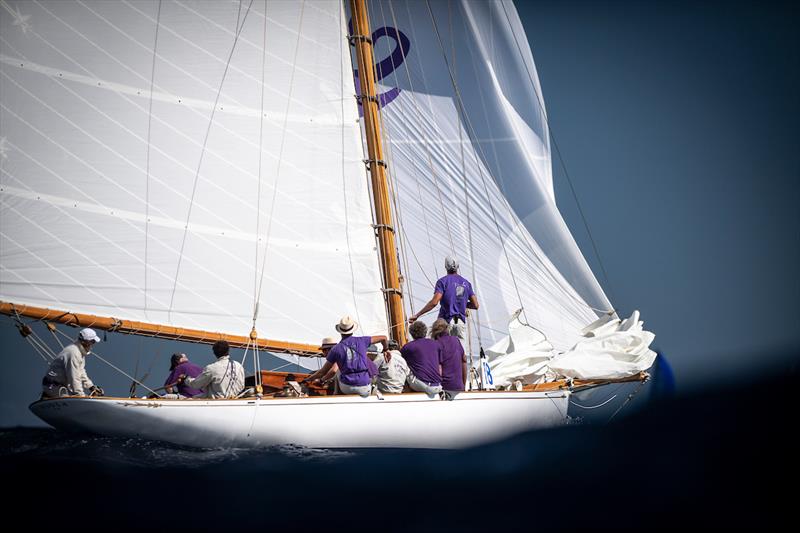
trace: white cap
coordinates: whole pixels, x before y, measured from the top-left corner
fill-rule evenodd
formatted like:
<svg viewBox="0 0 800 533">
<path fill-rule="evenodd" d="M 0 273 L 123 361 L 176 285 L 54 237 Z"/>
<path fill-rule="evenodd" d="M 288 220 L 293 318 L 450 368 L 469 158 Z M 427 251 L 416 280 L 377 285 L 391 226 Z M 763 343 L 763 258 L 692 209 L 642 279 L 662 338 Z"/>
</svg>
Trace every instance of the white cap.
<svg viewBox="0 0 800 533">
<path fill-rule="evenodd" d="M 84 341 L 89 341 L 100 342 L 101 340 L 93 329 L 89 328 L 85 328 L 80 331 L 79 336 L 79 340 Z"/>
<path fill-rule="evenodd" d="M 457 259 L 451 256 L 447 256 L 445 260 L 445 268 L 447 272 L 452 272 L 457 271 L 459 267 Z"/>
</svg>

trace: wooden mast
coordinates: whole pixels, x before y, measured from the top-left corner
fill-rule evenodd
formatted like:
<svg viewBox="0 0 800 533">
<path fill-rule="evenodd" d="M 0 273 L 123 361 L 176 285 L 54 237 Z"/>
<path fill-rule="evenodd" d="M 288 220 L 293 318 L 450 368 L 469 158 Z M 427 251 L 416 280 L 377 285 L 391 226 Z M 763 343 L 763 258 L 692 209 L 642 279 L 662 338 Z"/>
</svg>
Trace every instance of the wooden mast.
<svg viewBox="0 0 800 533">
<path fill-rule="evenodd" d="M 265 339 L 252 339 L 247 336 L 241 336 L 154 324 L 79 313 L 74 313 L 0 301 L 0 314 L 12 316 L 22 316 L 46 322 L 58 323 L 81 327 L 90 327 L 109 331 L 200 343 L 211 344 L 219 340 L 227 340 L 232 347 L 244 348 L 257 342 L 259 348 L 267 351 L 312 356 L 320 356 L 319 346 Z"/>
<path fill-rule="evenodd" d="M 381 253 L 385 297 L 387 302 L 388 314 L 391 337 L 402 345 L 406 342 L 406 327 L 399 273 L 399 266 L 390 206 L 385 162 L 381 140 L 381 128 L 378 99 L 376 89 L 373 50 L 365 0 L 349 0 L 352 18 L 353 35 L 349 39 L 354 46 L 356 53 L 361 94 L 357 96 L 362 105 L 369 158 L 368 162 L 371 178 L 376 221 L 375 225 Z"/>
</svg>

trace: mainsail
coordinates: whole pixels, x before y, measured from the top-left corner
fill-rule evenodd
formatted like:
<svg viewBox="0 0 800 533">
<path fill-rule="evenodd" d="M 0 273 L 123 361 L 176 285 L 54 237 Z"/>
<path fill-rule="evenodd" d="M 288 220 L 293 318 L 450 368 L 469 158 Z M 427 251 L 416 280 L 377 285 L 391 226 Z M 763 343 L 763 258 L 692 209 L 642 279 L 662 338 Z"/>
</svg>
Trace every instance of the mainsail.
<svg viewBox="0 0 800 533">
<path fill-rule="evenodd" d="M 179 328 L 246 336 L 254 326 L 258 335 L 313 346 L 344 313 L 354 315 L 363 334 L 385 333 L 389 327 L 359 113 L 348 9 L 340 2 L 327 0 L 192 2 L 183 0 L 138 2 L 44 1 L 21 3 L 1 0 L 0 69 L 2 159 L 0 163 L 0 301 Z M 373 1 L 368 5 L 384 139 L 406 314 L 427 302 L 447 254 L 459 257 L 462 274 L 472 279 L 482 306 L 471 328 L 472 340 L 488 347 L 505 335 L 509 317 L 521 308 L 520 320 L 540 330 L 557 351 L 569 350 L 581 337 L 581 329 L 611 307 L 555 206 L 546 111 L 528 42 L 511 1 Z"/>
<path fill-rule="evenodd" d="M 387 324 L 363 157 L 343 4 L 329 1 L 277 2 L 139 2 L 48 1 L 2 2 L 0 34 L 0 136 L 3 148 L 0 164 L 0 301 L 192 329 L 247 336 L 256 310 L 258 335 L 316 345 L 342 314 L 352 313 L 366 334 L 386 332 Z"/>
</svg>

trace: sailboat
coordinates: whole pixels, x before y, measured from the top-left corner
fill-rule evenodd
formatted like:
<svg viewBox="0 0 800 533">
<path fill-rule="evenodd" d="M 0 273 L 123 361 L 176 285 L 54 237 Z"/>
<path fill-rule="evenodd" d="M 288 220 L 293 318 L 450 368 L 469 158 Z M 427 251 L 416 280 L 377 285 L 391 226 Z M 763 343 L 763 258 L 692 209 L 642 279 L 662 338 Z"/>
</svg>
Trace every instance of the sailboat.
<svg viewBox="0 0 800 533">
<path fill-rule="evenodd" d="M 232 1 L 15 2 L 0 0 L 0 119 L 0 312 L 11 317 L 37 350 L 52 358 L 32 329 L 41 323 L 54 331 L 59 324 L 207 344 L 223 339 L 252 355 L 252 395 L 216 400 L 173 400 L 160 397 L 65 397 L 34 402 L 30 410 L 55 428 L 160 440 L 183 445 L 252 447 L 291 444 L 319 447 L 465 447 L 521 432 L 566 423 L 571 394 L 611 382 L 644 380 L 655 355 L 638 314 L 624 320 L 618 317 L 558 212 L 553 185 L 548 121 L 537 73 L 522 25 L 511 2 L 365 0 Z M 355 317 L 362 335 L 387 334 L 405 344 L 407 319 L 428 300 L 448 254 L 460 258 L 462 275 L 471 279 L 482 304 L 470 317 L 467 343 L 471 372 L 468 390 L 451 398 L 414 393 L 355 396 L 319 394 L 297 397 L 274 395 L 285 375 L 260 369 L 260 352 L 319 362 L 319 343 L 343 314 Z"/>
</svg>

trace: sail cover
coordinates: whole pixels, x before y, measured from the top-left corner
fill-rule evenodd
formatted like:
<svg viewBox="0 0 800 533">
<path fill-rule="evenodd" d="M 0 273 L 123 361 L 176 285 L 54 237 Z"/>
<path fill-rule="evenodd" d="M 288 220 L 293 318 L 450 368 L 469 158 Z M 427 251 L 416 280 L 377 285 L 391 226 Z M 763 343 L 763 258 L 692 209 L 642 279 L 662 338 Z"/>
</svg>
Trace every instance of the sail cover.
<svg viewBox="0 0 800 533">
<path fill-rule="evenodd" d="M 386 332 L 387 325 L 360 134 L 343 4 L 330 1 L 138 1 L 104 2 L 87 0 L 18 2 L 1 0 L 0 17 L 0 300 L 115 318 L 242 335 L 249 333 L 257 301 L 259 336 L 316 344 L 345 313 L 353 314 L 364 333 Z"/>
<path fill-rule="evenodd" d="M 556 207 L 552 176 L 549 137 L 544 101 L 527 39 L 511 1 L 461 0 L 463 1 L 371 1 L 369 5 L 383 117 L 400 230 L 407 304 L 418 309 L 432 297 L 435 280 L 444 274 L 444 256 L 455 255 L 461 263 L 460 273 L 473 281 L 481 307 L 471 335 L 488 347 L 506 333 L 509 316 L 522 307 L 520 319 L 542 331 L 557 350 L 568 350 L 580 337 L 580 329 L 611 307 Z"/>
</svg>

